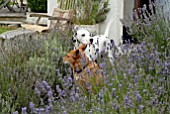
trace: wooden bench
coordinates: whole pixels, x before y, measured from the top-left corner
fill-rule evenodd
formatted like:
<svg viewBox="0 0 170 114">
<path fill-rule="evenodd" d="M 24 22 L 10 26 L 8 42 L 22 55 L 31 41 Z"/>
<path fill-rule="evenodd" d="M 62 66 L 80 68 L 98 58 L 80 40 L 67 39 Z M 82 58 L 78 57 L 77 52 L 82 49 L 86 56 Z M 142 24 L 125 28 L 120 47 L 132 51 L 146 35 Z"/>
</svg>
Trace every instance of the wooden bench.
<svg viewBox="0 0 170 114">
<path fill-rule="evenodd" d="M 49 21 L 50 19 L 50 26 L 48 28 L 51 29 L 51 28 L 54 29 L 63 29 L 64 27 L 68 27 L 72 29 L 74 27 L 72 26 L 73 24 L 74 10 L 62 10 L 58 8 L 55 8 L 53 12 L 52 16 L 48 15 L 49 14 L 39 13 L 32 13 L 31 12 L 30 17 L 38 17 L 38 18 L 34 24 L 38 26 L 40 26 L 39 23 L 41 18 L 48 18 Z M 47 29 L 47 27 L 42 26 L 40 27 L 44 28 L 44 30 L 48 30 Z M 28 27 L 30 25 L 27 25 L 27 27 L 25 26 L 22 27 L 26 27 L 26 29 L 30 29 Z M 43 31 L 43 29 L 41 30 Z"/>
</svg>

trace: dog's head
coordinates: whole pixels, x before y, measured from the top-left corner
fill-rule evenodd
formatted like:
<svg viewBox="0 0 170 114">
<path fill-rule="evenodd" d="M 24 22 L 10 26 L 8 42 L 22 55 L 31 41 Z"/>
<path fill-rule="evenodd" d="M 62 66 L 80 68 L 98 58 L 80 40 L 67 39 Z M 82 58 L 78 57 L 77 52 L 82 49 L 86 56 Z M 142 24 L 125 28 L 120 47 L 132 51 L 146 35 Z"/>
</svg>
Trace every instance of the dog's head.
<svg viewBox="0 0 170 114">
<path fill-rule="evenodd" d="M 67 54 L 63 59 L 64 62 L 67 63 L 69 63 L 73 68 L 77 67 L 74 65 L 79 65 L 82 63 L 80 62 L 84 60 L 82 59 L 87 59 L 87 58 L 84 53 L 84 49 L 85 50 L 87 45 L 83 44 L 77 49 L 71 50 L 71 51 L 67 53 Z"/>
<path fill-rule="evenodd" d="M 81 43 L 85 44 L 89 44 L 90 42 L 89 43 L 90 40 L 89 39 L 91 38 L 92 34 L 88 31 L 85 29 L 80 29 L 75 31 L 73 36 L 72 39 L 72 40 L 75 44 L 75 48 L 78 48 L 80 44 L 83 44 Z"/>
</svg>

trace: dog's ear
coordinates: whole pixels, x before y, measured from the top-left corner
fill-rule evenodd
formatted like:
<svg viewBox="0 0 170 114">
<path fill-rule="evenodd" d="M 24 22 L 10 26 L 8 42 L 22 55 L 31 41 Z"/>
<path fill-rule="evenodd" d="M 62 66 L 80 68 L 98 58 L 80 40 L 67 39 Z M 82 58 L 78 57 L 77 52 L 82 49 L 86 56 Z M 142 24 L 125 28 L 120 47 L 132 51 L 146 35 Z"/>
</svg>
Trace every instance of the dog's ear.
<svg viewBox="0 0 170 114">
<path fill-rule="evenodd" d="M 82 44 L 79 49 L 80 49 L 84 51 L 86 49 L 87 45 L 86 44 Z"/>
<path fill-rule="evenodd" d="M 76 53 L 76 57 L 79 53 L 79 50 L 77 48 Z"/>
</svg>

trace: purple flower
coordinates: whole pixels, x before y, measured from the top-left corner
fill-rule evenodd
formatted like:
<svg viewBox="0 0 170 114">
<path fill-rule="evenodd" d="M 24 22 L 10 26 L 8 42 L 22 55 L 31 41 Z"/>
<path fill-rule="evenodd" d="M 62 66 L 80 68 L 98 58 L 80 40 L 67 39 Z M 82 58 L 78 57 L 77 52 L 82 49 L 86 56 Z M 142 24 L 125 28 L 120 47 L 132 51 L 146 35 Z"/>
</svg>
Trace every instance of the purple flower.
<svg viewBox="0 0 170 114">
<path fill-rule="evenodd" d="M 72 83 L 72 79 L 69 75 L 68 80 L 69 81 L 67 82 Z"/>
<path fill-rule="evenodd" d="M 126 96 L 125 95 L 124 100 L 125 108 L 131 108 L 133 105 L 129 95 L 130 95 L 129 91 Z"/>
<path fill-rule="evenodd" d="M 124 98 L 124 103 L 127 104 L 129 100 L 129 98 L 127 94 Z"/>
<path fill-rule="evenodd" d="M 65 91 L 63 90 L 59 93 L 60 95 L 61 96 L 65 96 Z"/>
<path fill-rule="evenodd" d="M 35 90 L 36 94 L 40 95 L 40 91 L 37 89 L 39 88 L 35 88 Z"/>
<path fill-rule="evenodd" d="M 123 85 L 121 84 L 119 84 L 119 88 L 121 89 Z"/>
<path fill-rule="evenodd" d="M 152 99 L 151 104 L 152 102 L 152 106 L 155 106 L 157 102 L 156 98 Z"/>
<path fill-rule="evenodd" d="M 89 114 L 92 114 L 92 110 L 91 111 L 90 109 Z"/>
<path fill-rule="evenodd" d="M 30 109 L 33 110 L 35 106 L 36 105 L 32 102 L 30 102 L 29 105 Z"/>
<path fill-rule="evenodd" d="M 117 104 L 113 102 L 111 102 L 112 107 L 116 110 L 120 109 L 119 108 Z"/>
<path fill-rule="evenodd" d="M 69 95 L 71 96 L 69 97 L 70 101 L 74 102 L 75 101 L 75 97 L 73 95 Z"/>
<path fill-rule="evenodd" d="M 63 114 L 67 114 L 66 111 L 63 111 Z"/>
<path fill-rule="evenodd" d="M 144 107 L 143 105 L 139 105 L 138 113 L 139 111 L 139 113 L 142 112 L 142 111 Z"/>
<path fill-rule="evenodd" d="M 47 107 L 45 107 L 47 108 L 44 110 L 49 111 L 53 108 L 53 105 L 51 104 Z"/>
<path fill-rule="evenodd" d="M 130 69 L 129 72 L 129 73 L 131 76 L 134 72 L 134 70 Z"/>
<path fill-rule="evenodd" d="M 107 68 L 106 67 L 106 63 L 102 62 L 104 63 L 100 63 L 99 66 L 101 69 Z"/>
<path fill-rule="evenodd" d="M 61 91 L 60 87 L 58 86 L 60 85 L 56 85 L 56 89 L 59 94 Z"/>
<path fill-rule="evenodd" d="M 48 111 L 46 107 L 45 114 L 50 114 L 50 113 L 49 109 Z"/>
<path fill-rule="evenodd" d="M 48 91 L 47 95 L 50 97 L 52 96 L 53 92 L 52 91 Z"/>
<path fill-rule="evenodd" d="M 113 76 L 116 75 L 116 70 L 113 70 L 112 73 Z"/>
<path fill-rule="evenodd" d="M 49 99 L 48 97 L 48 102 L 51 103 L 53 103 L 51 102 L 55 99 L 54 98 L 52 95 Z"/>
<path fill-rule="evenodd" d="M 27 114 L 26 109 L 27 111 L 27 107 L 23 107 L 22 110 L 22 114 Z"/>
<path fill-rule="evenodd" d="M 90 72 L 90 71 L 87 67 L 86 69 L 86 74 L 87 72 L 89 79 L 91 77 Z"/>
<path fill-rule="evenodd" d="M 157 93 L 157 95 L 161 95 L 162 93 L 162 87 L 159 87 Z"/>
<path fill-rule="evenodd" d="M 48 84 L 44 79 L 42 82 L 44 87 L 47 87 L 48 85 Z"/>
<path fill-rule="evenodd" d="M 157 63 L 159 66 L 160 62 L 160 61 L 157 57 L 156 61 L 156 65 Z"/>
<path fill-rule="evenodd" d="M 42 110 L 39 108 L 37 108 L 36 111 L 37 114 L 41 114 Z"/>
<path fill-rule="evenodd" d="M 134 76 L 134 84 L 137 84 L 140 76 Z"/>
<path fill-rule="evenodd" d="M 116 88 L 112 88 L 112 97 L 115 97 L 116 95 Z"/>
<path fill-rule="evenodd" d="M 48 84 L 46 87 L 47 90 L 51 91 L 51 88 Z"/>
<path fill-rule="evenodd" d="M 136 95 L 136 100 L 139 104 L 142 100 L 142 98 L 139 92 L 137 90 Z"/>
<path fill-rule="evenodd" d="M 79 94 L 77 93 L 76 92 L 75 97 L 78 101 L 80 98 L 79 99 Z"/>
<path fill-rule="evenodd" d="M 87 62 L 86 57 L 82 57 L 81 63 L 84 64 L 86 64 L 86 60 Z"/>
<path fill-rule="evenodd" d="M 153 11 L 151 10 L 153 10 L 153 6 L 150 2 L 149 6 L 149 10 Z"/>
</svg>

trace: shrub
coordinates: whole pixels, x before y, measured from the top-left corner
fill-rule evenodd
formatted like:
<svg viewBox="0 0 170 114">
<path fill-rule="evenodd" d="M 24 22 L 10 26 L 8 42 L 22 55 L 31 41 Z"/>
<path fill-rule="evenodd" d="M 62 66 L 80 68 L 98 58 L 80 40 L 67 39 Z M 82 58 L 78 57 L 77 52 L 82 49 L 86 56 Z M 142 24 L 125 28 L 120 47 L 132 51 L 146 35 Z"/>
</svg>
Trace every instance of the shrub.
<svg viewBox="0 0 170 114">
<path fill-rule="evenodd" d="M 21 112 L 23 106 L 29 107 L 29 102 L 33 102 L 38 106 L 42 105 L 41 99 L 44 99 L 43 95 L 41 96 L 37 96 L 35 91 L 36 85 L 37 83 L 42 81 L 43 80 L 47 80 L 52 88 L 54 90 L 56 84 L 60 84 L 59 77 L 63 78 L 62 77 L 64 74 L 65 66 L 63 65 L 61 55 L 66 54 L 65 50 L 67 50 L 68 49 L 70 44 L 67 44 L 66 36 L 61 38 L 60 40 L 61 34 L 58 34 L 57 38 L 52 37 L 48 39 L 46 35 L 39 35 L 33 38 L 20 39 L 12 40 L 5 41 L 1 47 L 1 51 L 0 52 L 2 53 L 0 57 L 2 62 L 0 64 L 0 72 L 1 70 L 0 79 L 0 84 L 1 82 L 0 89 L 0 112 L 7 113 L 11 113 L 15 111 L 17 111 Z M 60 41 L 63 41 L 67 47 L 62 47 Z M 47 102 L 45 98 L 43 102 Z M 42 38 L 39 36 L 43 36 Z M 60 71 L 59 73 L 58 75 L 58 71 Z"/>
<path fill-rule="evenodd" d="M 85 1 L 79 1 L 77 5 L 78 6 L 76 10 L 77 12 L 76 11 L 76 16 L 75 23 L 78 24 L 91 25 L 96 24 L 102 22 L 106 19 L 106 15 L 110 10 L 109 6 L 108 8 L 109 4 L 109 0 L 100 0 L 102 1 L 96 0 L 87 0 Z"/>
<path fill-rule="evenodd" d="M 156 48 L 157 45 L 158 50 L 163 58 L 170 55 L 169 49 L 170 45 L 170 28 L 169 30 L 170 22 L 170 17 L 169 13 L 170 11 L 169 2 L 166 0 L 164 1 L 166 2 L 160 3 L 157 1 L 153 3 L 152 4 L 151 2 L 149 6 L 144 5 L 144 7 L 137 9 L 138 10 L 134 12 L 134 14 L 136 18 L 135 20 L 131 20 L 129 19 L 123 20 L 124 25 L 128 28 L 128 32 L 132 37 L 136 39 L 140 42 L 142 42 L 144 41 L 148 43 L 153 43 Z M 140 14 L 138 17 L 137 12 L 141 13 Z"/>
<path fill-rule="evenodd" d="M 109 4 L 109 0 L 56 0 L 58 1 L 60 5 L 58 6 L 62 9 L 75 9 L 76 13 L 75 20 L 74 20 L 75 22 L 73 23 L 79 24 L 90 25 L 102 22 L 106 19 L 106 14 L 110 11 Z"/>
<path fill-rule="evenodd" d="M 25 62 L 30 56 L 31 50 L 33 47 L 34 46 L 29 44 L 33 44 L 33 40 L 28 43 L 29 39 L 25 39 L 19 40 L 19 38 L 16 40 L 8 40 L 3 43 L 4 44 L 0 46 L 1 50 L 0 52 L 1 54 L 1 58 L 0 56 L 2 62 L 0 64 L 0 72 L 1 70 L 0 79 L 0 84 L 1 82 L 0 89 L 1 93 L 0 91 L 1 96 L 0 101 L 0 112 L 5 113 L 11 113 L 15 111 L 16 110 L 21 111 L 21 109 L 23 106 L 27 106 L 30 100 L 37 102 L 36 96 L 35 96 L 33 91 L 32 90 L 33 84 L 32 82 L 34 81 L 28 73 L 26 76 L 25 72 L 26 73 L 28 69 L 26 69 Z"/>
<path fill-rule="evenodd" d="M 46 13 L 47 13 L 47 0 L 28 0 L 28 8 L 29 6 L 32 12 Z"/>
</svg>

